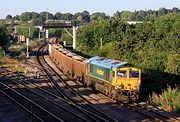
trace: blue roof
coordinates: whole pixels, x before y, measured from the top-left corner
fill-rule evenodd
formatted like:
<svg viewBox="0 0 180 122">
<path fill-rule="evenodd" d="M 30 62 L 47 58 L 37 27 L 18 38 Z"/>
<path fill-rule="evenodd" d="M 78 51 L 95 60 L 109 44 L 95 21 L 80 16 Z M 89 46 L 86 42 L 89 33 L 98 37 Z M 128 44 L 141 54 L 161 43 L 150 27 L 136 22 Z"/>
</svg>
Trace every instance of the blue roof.
<svg viewBox="0 0 180 122">
<path fill-rule="evenodd" d="M 114 70 L 116 68 L 122 67 L 124 65 L 129 63 L 127 62 L 123 62 L 116 60 L 102 57 L 98 56 L 97 56 L 90 58 L 88 61 L 88 63 L 103 67 L 109 69 Z"/>
</svg>

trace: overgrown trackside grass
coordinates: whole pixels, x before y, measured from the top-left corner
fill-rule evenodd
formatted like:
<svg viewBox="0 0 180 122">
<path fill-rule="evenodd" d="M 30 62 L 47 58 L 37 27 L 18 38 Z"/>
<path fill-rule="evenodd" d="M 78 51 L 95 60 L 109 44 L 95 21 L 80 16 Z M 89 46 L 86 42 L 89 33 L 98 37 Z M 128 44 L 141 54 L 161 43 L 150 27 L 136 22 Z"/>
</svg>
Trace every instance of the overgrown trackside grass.
<svg viewBox="0 0 180 122">
<path fill-rule="evenodd" d="M 25 70 L 25 69 L 21 64 L 21 62 L 15 59 L 13 59 L 9 57 L 2 57 L 1 55 L 0 60 L 0 67 L 8 67 L 5 69 L 7 69 L 14 72 L 19 72 L 23 73 Z"/>
<path fill-rule="evenodd" d="M 150 100 L 149 101 L 151 104 L 159 106 L 165 110 L 169 112 L 171 112 L 176 113 L 180 115 L 180 89 L 178 87 L 173 89 L 169 87 L 167 89 L 162 92 L 162 94 L 158 94 L 154 93 L 150 96 Z"/>
</svg>

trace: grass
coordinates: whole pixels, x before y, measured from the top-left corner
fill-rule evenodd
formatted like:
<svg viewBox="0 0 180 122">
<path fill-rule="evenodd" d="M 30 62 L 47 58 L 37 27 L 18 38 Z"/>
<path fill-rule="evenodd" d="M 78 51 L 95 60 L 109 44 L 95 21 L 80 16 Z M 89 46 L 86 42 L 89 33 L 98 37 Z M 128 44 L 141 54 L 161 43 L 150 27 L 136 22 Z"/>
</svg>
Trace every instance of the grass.
<svg viewBox="0 0 180 122">
<path fill-rule="evenodd" d="M 7 49 L 10 51 L 19 52 L 19 56 L 18 56 L 19 58 L 18 59 L 12 58 L 9 56 L 7 54 L 5 58 L 4 53 L 1 54 L 2 51 L 3 53 L 3 51 L 0 47 L 0 67 L 6 67 L 6 69 L 16 72 L 23 74 L 24 74 L 25 70 L 25 67 L 23 67 L 21 62 L 26 59 L 26 45 L 25 43 L 17 42 L 15 43 L 14 43 Z M 41 40 L 31 41 L 33 40 L 29 41 L 29 51 L 30 51 L 34 48 L 43 43 L 43 40 Z"/>
<path fill-rule="evenodd" d="M 180 116 L 180 89 L 178 87 L 174 88 L 172 88 L 168 87 L 167 89 L 162 92 L 162 94 L 158 94 L 154 93 L 150 96 L 150 98 L 149 102 L 153 105 L 159 106 L 163 109 L 169 112 L 174 112 L 172 113 L 179 114 Z"/>
<path fill-rule="evenodd" d="M 6 67 L 6 69 L 7 69 L 14 72 L 24 73 L 25 69 L 21 64 L 21 62 L 15 59 L 13 59 L 9 57 L 0 57 L 0 66 L 2 67 Z"/>
<path fill-rule="evenodd" d="M 22 60 L 26 58 L 26 55 L 27 47 L 26 43 L 17 42 L 12 44 L 10 45 L 12 46 L 8 47 L 8 50 L 14 52 L 18 53 L 19 54 L 15 57 L 19 57 L 20 60 Z M 31 50 L 33 49 L 39 45 L 43 43 L 43 40 L 31 40 L 30 39 L 29 44 L 28 48 L 29 46 L 29 51 L 33 51 Z"/>
</svg>

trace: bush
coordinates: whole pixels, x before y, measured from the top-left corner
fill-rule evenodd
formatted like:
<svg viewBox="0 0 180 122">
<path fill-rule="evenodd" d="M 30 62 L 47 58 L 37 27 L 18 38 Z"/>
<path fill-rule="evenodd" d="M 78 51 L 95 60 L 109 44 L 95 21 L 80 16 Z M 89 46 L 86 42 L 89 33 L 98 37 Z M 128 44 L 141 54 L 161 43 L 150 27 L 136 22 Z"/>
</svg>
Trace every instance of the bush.
<svg viewBox="0 0 180 122">
<path fill-rule="evenodd" d="M 164 91 L 163 92 L 160 96 L 160 94 L 157 94 L 153 92 L 151 96 L 150 95 L 150 99 L 149 101 L 151 104 L 159 106 L 169 112 L 173 112 L 179 114 L 180 116 L 180 89 L 177 88 L 173 89 L 169 87 L 168 88 L 168 89 Z"/>
<path fill-rule="evenodd" d="M 5 53 L 3 49 L 2 48 L 1 46 L 0 48 L 0 55 L 1 57 L 4 56 Z"/>
</svg>

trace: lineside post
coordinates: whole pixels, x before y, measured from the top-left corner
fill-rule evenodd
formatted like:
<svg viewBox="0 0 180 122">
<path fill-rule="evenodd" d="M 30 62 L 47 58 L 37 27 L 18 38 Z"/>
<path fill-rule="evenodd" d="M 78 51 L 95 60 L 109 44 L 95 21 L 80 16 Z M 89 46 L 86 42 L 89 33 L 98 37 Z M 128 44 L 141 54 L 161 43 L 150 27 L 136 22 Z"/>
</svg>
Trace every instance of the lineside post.
<svg viewBox="0 0 180 122">
<path fill-rule="evenodd" d="M 28 49 L 29 51 L 28 47 L 29 43 L 29 38 L 26 38 L 27 51 L 27 58 L 29 58 L 29 54 Z"/>
<path fill-rule="evenodd" d="M 77 42 L 76 37 L 76 26 L 73 26 L 73 48 L 75 51 Z"/>
</svg>

